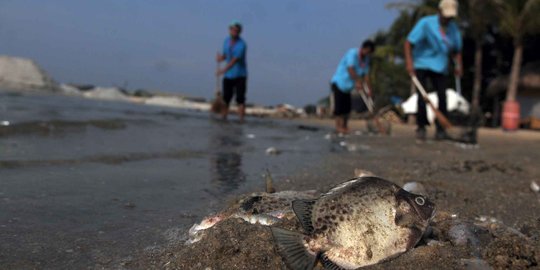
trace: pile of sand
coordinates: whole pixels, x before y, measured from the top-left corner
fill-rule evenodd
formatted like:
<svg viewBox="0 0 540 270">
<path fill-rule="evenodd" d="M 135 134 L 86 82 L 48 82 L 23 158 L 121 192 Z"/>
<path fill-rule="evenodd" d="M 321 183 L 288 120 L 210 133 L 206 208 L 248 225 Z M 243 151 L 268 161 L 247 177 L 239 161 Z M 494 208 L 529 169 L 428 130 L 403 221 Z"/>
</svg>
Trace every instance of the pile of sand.
<svg viewBox="0 0 540 270">
<path fill-rule="evenodd" d="M 0 56 L 0 87 L 2 88 L 19 90 L 38 89 L 56 89 L 56 84 L 36 63 L 29 59 L 6 56 Z"/>
</svg>

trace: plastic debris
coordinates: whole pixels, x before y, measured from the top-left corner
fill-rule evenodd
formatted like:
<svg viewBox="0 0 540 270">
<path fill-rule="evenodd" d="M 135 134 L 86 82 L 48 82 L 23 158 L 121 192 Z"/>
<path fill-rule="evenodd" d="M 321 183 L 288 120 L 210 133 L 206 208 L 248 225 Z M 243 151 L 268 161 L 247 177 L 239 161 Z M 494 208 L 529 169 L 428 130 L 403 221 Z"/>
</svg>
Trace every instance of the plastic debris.
<svg viewBox="0 0 540 270">
<path fill-rule="evenodd" d="M 539 193 L 540 191 L 540 187 L 535 181 L 531 181 L 530 188 L 533 192 Z"/>
<path fill-rule="evenodd" d="M 268 147 L 270 148 L 267 148 L 265 152 L 266 152 L 267 155 L 276 155 L 280 154 L 280 152 L 277 148 L 273 147 Z"/>
</svg>

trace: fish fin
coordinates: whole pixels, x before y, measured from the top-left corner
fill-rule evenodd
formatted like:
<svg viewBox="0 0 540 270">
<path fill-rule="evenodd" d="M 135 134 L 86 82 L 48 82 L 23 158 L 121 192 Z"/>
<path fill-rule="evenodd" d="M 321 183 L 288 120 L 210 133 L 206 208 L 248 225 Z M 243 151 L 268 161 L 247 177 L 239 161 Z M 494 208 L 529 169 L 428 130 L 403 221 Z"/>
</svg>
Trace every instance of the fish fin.
<svg viewBox="0 0 540 270">
<path fill-rule="evenodd" d="M 303 241 L 303 236 L 302 234 L 279 228 L 271 227 L 271 230 L 279 252 L 282 256 L 286 262 L 289 268 L 296 270 L 310 270 L 314 268 L 317 258 L 315 255 L 309 253 L 304 246 Z"/>
<path fill-rule="evenodd" d="M 292 202 L 292 206 L 293 210 L 305 231 L 310 234 L 313 233 L 314 229 L 312 222 L 312 211 L 315 200 L 295 200 Z"/>
<path fill-rule="evenodd" d="M 274 187 L 273 186 L 273 179 L 271 175 L 269 170 L 267 169 L 266 168 L 265 180 L 266 188 L 266 192 L 269 193 L 275 193 L 276 191 Z"/>
<path fill-rule="evenodd" d="M 323 253 L 320 257 L 321 264 L 323 265 L 324 269 L 329 270 L 345 270 L 345 268 L 340 267 L 340 266 L 333 262 Z"/>
</svg>

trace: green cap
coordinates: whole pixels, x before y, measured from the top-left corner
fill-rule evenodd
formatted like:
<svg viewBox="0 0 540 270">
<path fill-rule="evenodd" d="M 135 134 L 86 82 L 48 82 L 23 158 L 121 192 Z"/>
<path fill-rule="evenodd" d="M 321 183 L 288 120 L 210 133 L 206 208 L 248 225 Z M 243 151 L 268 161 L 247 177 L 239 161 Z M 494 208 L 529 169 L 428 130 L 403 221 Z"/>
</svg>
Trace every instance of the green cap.
<svg viewBox="0 0 540 270">
<path fill-rule="evenodd" d="M 229 25 L 229 27 L 236 27 L 240 29 L 241 31 L 242 29 L 242 25 L 240 21 L 236 20 L 232 21 Z"/>
</svg>

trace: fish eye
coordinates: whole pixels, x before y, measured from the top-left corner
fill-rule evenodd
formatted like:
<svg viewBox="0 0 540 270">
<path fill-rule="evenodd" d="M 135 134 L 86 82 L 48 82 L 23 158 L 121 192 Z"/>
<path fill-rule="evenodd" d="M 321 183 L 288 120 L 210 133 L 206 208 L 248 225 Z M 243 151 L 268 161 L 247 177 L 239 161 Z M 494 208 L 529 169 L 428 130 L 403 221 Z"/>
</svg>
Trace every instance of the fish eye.
<svg viewBox="0 0 540 270">
<path fill-rule="evenodd" d="M 422 197 L 416 197 L 415 200 L 416 203 L 421 206 L 425 204 L 425 199 Z"/>
</svg>

